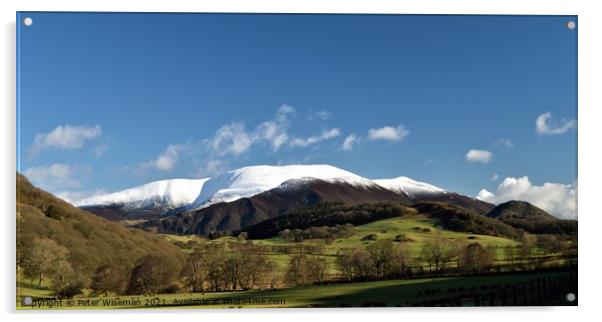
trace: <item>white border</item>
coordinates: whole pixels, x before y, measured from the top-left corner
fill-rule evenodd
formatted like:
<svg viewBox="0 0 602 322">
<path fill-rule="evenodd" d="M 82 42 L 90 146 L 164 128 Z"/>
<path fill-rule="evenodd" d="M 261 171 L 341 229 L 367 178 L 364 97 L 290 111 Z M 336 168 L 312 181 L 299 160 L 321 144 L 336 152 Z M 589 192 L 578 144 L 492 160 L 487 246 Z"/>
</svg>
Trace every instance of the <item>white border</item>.
<svg viewBox="0 0 602 322">
<path fill-rule="evenodd" d="M 599 184 L 602 180 L 599 170 L 602 166 L 600 134 L 602 83 L 600 79 L 602 51 L 600 43 L 602 19 L 596 1 L 522 0 L 448 0 L 428 1 L 354 0 L 288 1 L 266 0 L 249 1 L 241 0 L 203 1 L 169 0 L 165 1 L 149 0 L 140 1 L 110 0 L 79 1 L 75 0 L 0 0 L 2 25 L 1 60 L 0 97 L 3 102 L 0 118 L 1 140 L 0 204 L 2 208 L 2 251 L 0 304 L 3 321 L 38 321 L 42 319 L 46 321 L 106 321 L 113 312 L 62 313 L 58 312 L 25 314 L 15 312 L 14 262 L 15 250 L 15 79 L 15 11 L 97 11 L 192 12 L 262 12 L 379 13 L 494 14 L 543 14 L 578 15 L 579 49 L 579 214 L 580 225 L 579 262 L 579 307 L 548 308 L 466 308 L 392 309 L 349 309 L 245 310 L 169 311 L 117 312 L 114 318 L 159 321 L 167 319 L 216 320 L 223 319 L 243 319 L 267 321 L 300 321 L 321 317 L 329 319 L 361 321 L 385 318 L 449 321 L 481 320 L 506 322 L 510 319 L 550 321 L 575 321 L 596 316 L 602 306 L 596 302 L 600 297 L 600 251 L 601 208 Z"/>
</svg>

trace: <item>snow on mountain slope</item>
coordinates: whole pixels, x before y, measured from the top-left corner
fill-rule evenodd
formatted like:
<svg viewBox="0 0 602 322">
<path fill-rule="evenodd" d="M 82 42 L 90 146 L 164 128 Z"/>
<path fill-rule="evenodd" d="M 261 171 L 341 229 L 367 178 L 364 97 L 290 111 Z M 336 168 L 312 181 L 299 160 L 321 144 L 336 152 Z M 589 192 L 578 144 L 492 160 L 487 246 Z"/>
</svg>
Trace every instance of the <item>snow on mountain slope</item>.
<svg viewBox="0 0 602 322">
<path fill-rule="evenodd" d="M 408 196 L 413 197 L 420 194 L 431 194 L 446 193 L 446 191 L 438 187 L 425 183 L 413 180 L 407 177 L 401 177 L 390 179 L 383 179 L 373 180 L 373 182 L 379 185 L 384 188 L 397 193 L 403 192 L 407 194 Z"/>
<path fill-rule="evenodd" d="M 216 203 L 233 201 L 241 198 L 248 197 L 273 189 L 288 181 L 294 182 L 290 180 L 311 178 L 318 179 L 333 183 L 340 182 L 348 183 L 357 187 L 368 187 L 374 185 L 372 181 L 349 172 L 329 165 L 302 165 L 270 166 L 263 165 L 259 166 L 250 166 L 230 171 L 212 178 L 206 182 L 200 194 L 196 199 L 191 208 L 202 208 Z"/>
<path fill-rule="evenodd" d="M 201 192 L 203 185 L 209 178 L 202 179 L 179 179 L 163 180 L 104 195 L 83 199 L 76 203 L 76 206 L 109 205 L 122 205 L 129 209 L 142 208 L 157 206 L 168 208 L 175 208 L 188 205 L 194 201 Z"/>
<path fill-rule="evenodd" d="M 396 193 L 407 195 L 411 198 L 420 194 L 433 194 L 446 193 L 444 190 L 426 183 L 415 181 L 406 177 L 400 177 L 392 179 L 371 180 L 330 165 L 298 165 L 276 166 L 259 165 L 246 167 L 230 171 L 211 178 L 199 179 L 177 179 L 157 181 L 140 186 L 104 195 L 84 199 L 76 203 L 76 206 L 110 206 L 117 205 L 127 210 L 149 208 L 172 209 L 183 207 L 187 209 L 198 209 L 222 202 L 228 202 L 258 194 L 278 187 L 284 184 L 288 186 L 299 184 L 311 179 L 317 179 L 333 183 L 346 183 L 358 187 L 381 187 Z"/>
</svg>

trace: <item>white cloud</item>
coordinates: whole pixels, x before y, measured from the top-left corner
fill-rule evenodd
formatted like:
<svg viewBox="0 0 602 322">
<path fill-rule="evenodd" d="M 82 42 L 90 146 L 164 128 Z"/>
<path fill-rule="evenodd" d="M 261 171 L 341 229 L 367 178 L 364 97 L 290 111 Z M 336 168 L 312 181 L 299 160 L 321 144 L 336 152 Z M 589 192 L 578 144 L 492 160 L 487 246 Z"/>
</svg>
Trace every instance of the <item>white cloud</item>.
<svg viewBox="0 0 602 322">
<path fill-rule="evenodd" d="M 199 169 L 197 170 L 196 175 L 197 176 L 201 178 L 209 177 L 226 171 L 226 166 L 227 162 L 225 161 L 215 159 L 211 159 L 206 161 L 204 165 Z"/>
<path fill-rule="evenodd" d="M 509 177 L 499 184 L 495 193 L 491 193 L 483 188 L 475 198 L 488 202 L 497 204 L 512 200 L 520 200 L 529 202 L 536 206 L 545 210 L 556 217 L 566 219 L 576 219 L 576 184 L 545 183 L 541 186 L 533 185 L 527 176 L 517 178 Z"/>
<path fill-rule="evenodd" d="M 386 126 L 375 129 L 370 129 L 368 133 L 368 138 L 372 140 L 380 140 L 399 141 L 403 140 L 409 133 L 409 130 L 405 129 L 405 127 L 401 125 L 396 126 L 398 127 Z"/>
<path fill-rule="evenodd" d="M 229 154 L 237 156 L 247 151 L 255 144 L 264 142 L 268 142 L 274 150 L 277 150 L 288 141 L 289 118 L 296 113 L 294 107 L 284 104 L 278 110 L 274 119 L 262 123 L 257 126 L 251 131 L 246 130 L 244 123 L 240 122 L 233 122 L 218 129 L 213 138 L 204 141 L 210 145 L 212 152 L 221 156 Z"/>
<path fill-rule="evenodd" d="M 77 176 L 81 175 L 88 171 L 88 168 L 84 167 L 73 166 L 68 164 L 58 163 L 53 163 L 53 164 L 35 167 L 30 167 L 22 173 L 31 180 L 33 184 L 42 188 L 43 189 L 51 191 L 67 188 L 77 188 L 80 186 L 80 182 Z"/>
<path fill-rule="evenodd" d="M 571 120 L 562 119 L 559 124 L 553 124 L 550 122 L 552 118 L 552 114 L 548 110 L 548 112 L 541 114 L 536 120 L 536 132 L 541 135 L 557 135 L 562 134 L 568 131 L 568 130 L 576 128 L 576 120 L 573 119 Z"/>
<path fill-rule="evenodd" d="M 334 128 L 324 131 L 318 135 L 302 138 L 291 139 L 289 132 L 291 120 L 296 114 L 295 108 L 289 105 L 282 104 L 272 119 L 263 122 L 248 130 L 242 121 L 235 121 L 220 127 L 211 138 L 204 139 L 194 144 L 177 144 L 171 145 L 155 159 L 151 160 L 140 165 L 133 170 L 139 170 L 151 168 L 163 171 L 168 171 L 173 169 L 184 154 L 198 156 L 196 161 L 197 174 L 202 175 L 212 174 L 223 169 L 227 162 L 223 161 L 226 156 L 232 156 L 237 157 L 251 150 L 254 146 L 262 144 L 269 145 L 275 152 L 284 146 L 293 147 L 306 147 L 322 141 L 331 139 L 340 135 L 340 128 Z M 326 117 L 324 113 L 320 113 L 321 117 Z"/>
<path fill-rule="evenodd" d="M 499 179 L 499 175 L 497 174 L 493 174 L 491 178 L 491 181 L 497 181 Z"/>
<path fill-rule="evenodd" d="M 55 193 L 55 196 L 64 200 L 65 201 L 77 206 L 80 201 L 89 198 L 106 194 L 109 192 L 104 189 L 94 189 L 96 190 L 74 191 L 60 191 Z"/>
<path fill-rule="evenodd" d="M 287 120 L 289 115 L 293 115 L 297 112 L 296 111 L 294 107 L 286 104 L 282 104 L 284 105 L 281 105 L 277 112 L 277 117 L 276 117 L 278 121 L 283 122 Z"/>
<path fill-rule="evenodd" d="M 306 138 L 296 138 L 291 141 L 291 146 L 296 147 L 304 147 L 318 143 L 322 141 L 331 139 L 336 137 L 340 135 L 340 128 L 333 128 L 323 132 L 319 135 L 313 136 Z"/>
<path fill-rule="evenodd" d="M 349 134 L 345 139 L 341 147 L 342 149 L 346 151 L 349 151 L 353 150 L 354 145 L 357 143 L 358 139 L 354 134 Z"/>
<path fill-rule="evenodd" d="M 310 112 L 309 116 L 307 117 L 309 121 L 325 121 L 331 118 L 332 116 L 332 114 L 330 112 L 326 111 L 318 111 L 316 112 Z"/>
<path fill-rule="evenodd" d="M 229 154 L 237 156 L 247 151 L 255 141 L 253 135 L 245 131 L 245 125 L 241 122 L 234 122 L 228 125 L 225 125 L 218 129 L 214 137 L 210 141 L 211 147 L 214 152 L 220 155 L 224 155 Z"/>
<path fill-rule="evenodd" d="M 81 148 L 86 142 L 100 136 L 102 132 L 101 127 L 97 125 L 91 127 L 87 126 L 82 126 L 60 125 L 52 131 L 48 133 L 37 133 L 30 151 L 34 154 L 40 151 L 48 149 L 60 149 L 62 150 L 77 149 Z"/>
<path fill-rule="evenodd" d="M 465 157 L 468 162 L 488 163 L 491 162 L 491 161 L 493 157 L 493 153 L 487 150 L 471 149 L 466 153 Z"/>
<path fill-rule="evenodd" d="M 173 144 L 168 146 L 157 158 L 142 164 L 142 168 L 153 168 L 157 170 L 164 171 L 169 171 L 173 169 L 177 162 L 183 152 L 187 152 L 191 150 L 192 146 L 187 143 L 182 144 Z"/>
<path fill-rule="evenodd" d="M 492 193 L 485 189 L 482 189 L 477 195 L 475 198 L 480 200 L 485 201 L 494 202 L 492 201 L 495 196 Z"/>
<path fill-rule="evenodd" d="M 514 143 L 513 142 L 509 140 L 504 138 L 499 138 L 494 144 L 494 146 L 503 146 L 507 148 L 511 148 L 514 147 Z"/>
<path fill-rule="evenodd" d="M 294 107 L 284 104 L 278 110 L 276 114 L 275 120 L 263 122 L 258 126 L 256 128 L 250 136 L 253 138 L 253 142 L 258 142 L 265 141 L 269 142 L 274 150 L 277 150 L 288 141 L 289 118 L 296 113 Z"/>
<path fill-rule="evenodd" d="M 274 150 L 278 150 L 288 139 L 288 135 L 285 127 L 275 122 L 265 122 L 259 125 L 257 129 L 257 136 L 253 136 L 253 141 L 263 139 L 269 141 L 272 146 Z"/>
</svg>

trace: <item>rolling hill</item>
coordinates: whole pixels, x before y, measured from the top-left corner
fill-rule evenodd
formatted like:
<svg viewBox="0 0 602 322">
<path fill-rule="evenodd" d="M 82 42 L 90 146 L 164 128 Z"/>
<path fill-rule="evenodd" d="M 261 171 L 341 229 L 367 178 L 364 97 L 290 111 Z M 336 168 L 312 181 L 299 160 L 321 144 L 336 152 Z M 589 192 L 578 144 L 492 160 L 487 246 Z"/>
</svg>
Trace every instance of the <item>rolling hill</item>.
<svg viewBox="0 0 602 322">
<path fill-rule="evenodd" d="M 36 238 L 47 238 L 66 248 L 69 253 L 69 261 L 75 270 L 88 277 L 99 265 L 112 264 L 120 266 L 126 269 L 130 269 L 140 257 L 149 254 L 157 254 L 172 258 L 176 261 L 183 260 L 183 256 L 178 248 L 155 234 L 135 229 L 128 229 L 117 223 L 106 220 L 86 211 L 77 208 L 47 192 L 33 186 L 24 176 L 17 174 L 17 245 L 18 263 L 26 259 L 27 253 Z"/>
<path fill-rule="evenodd" d="M 575 234 L 577 231 L 577 220 L 561 220 L 549 214 L 543 210 L 525 201 L 510 201 L 498 205 L 487 214 L 488 217 L 494 218 L 505 223 L 525 230 L 532 233 L 563 234 Z"/>
</svg>

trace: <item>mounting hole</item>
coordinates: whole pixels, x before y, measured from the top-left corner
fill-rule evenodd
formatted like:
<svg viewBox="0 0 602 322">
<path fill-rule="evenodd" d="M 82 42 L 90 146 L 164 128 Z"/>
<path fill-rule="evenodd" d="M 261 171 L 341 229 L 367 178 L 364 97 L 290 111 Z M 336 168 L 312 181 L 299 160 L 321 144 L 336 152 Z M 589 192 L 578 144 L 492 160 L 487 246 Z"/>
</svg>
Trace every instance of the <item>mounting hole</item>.
<svg viewBox="0 0 602 322">
<path fill-rule="evenodd" d="M 576 299 L 576 295 L 573 293 L 567 293 L 565 297 L 568 302 L 574 302 Z"/>
<path fill-rule="evenodd" d="M 32 18 L 28 17 L 27 17 L 23 19 L 23 22 L 25 26 L 30 26 L 34 23 L 33 22 Z"/>
<path fill-rule="evenodd" d="M 569 21 L 567 24 L 567 28 L 571 30 L 575 29 L 576 25 L 577 24 L 573 21 Z"/>
<path fill-rule="evenodd" d="M 25 297 L 24 297 L 22 302 L 23 304 L 23 305 L 27 306 L 31 306 L 33 302 L 31 297 L 27 296 Z"/>
</svg>

